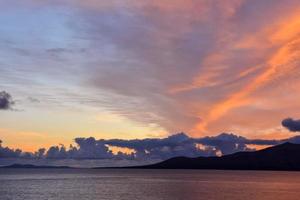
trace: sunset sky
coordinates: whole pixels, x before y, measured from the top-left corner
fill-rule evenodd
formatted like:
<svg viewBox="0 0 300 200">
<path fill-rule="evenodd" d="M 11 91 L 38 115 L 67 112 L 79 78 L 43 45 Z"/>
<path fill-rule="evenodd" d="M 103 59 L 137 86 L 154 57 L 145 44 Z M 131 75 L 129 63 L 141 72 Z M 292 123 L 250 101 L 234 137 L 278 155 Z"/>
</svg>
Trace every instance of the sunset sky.
<svg viewBox="0 0 300 200">
<path fill-rule="evenodd" d="M 215 136 L 223 132 L 232 133 L 249 138 L 270 139 L 280 139 L 296 136 L 296 132 L 290 132 L 281 126 L 281 121 L 288 117 L 300 119 L 300 0 L 171 0 L 17 0 L 0 0 L 0 89 L 11 96 L 11 105 L 0 110 L 0 138 L 6 146 L 31 151 L 56 144 L 71 144 L 76 137 L 93 137 L 99 139 L 124 139 L 163 138 L 179 132 L 184 132 L 191 137 Z"/>
</svg>

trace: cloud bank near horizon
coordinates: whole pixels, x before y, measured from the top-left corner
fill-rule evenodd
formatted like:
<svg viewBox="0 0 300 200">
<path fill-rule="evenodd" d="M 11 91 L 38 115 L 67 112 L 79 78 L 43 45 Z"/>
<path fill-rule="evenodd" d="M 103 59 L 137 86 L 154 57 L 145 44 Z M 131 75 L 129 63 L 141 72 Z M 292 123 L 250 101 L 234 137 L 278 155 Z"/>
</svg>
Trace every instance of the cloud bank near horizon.
<svg viewBox="0 0 300 200">
<path fill-rule="evenodd" d="M 251 151 L 256 150 L 254 146 L 268 146 L 275 145 L 286 142 L 300 143 L 300 137 L 298 136 L 282 140 L 272 140 L 250 139 L 232 134 L 224 133 L 217 136 L 197 138 L 188 137 L 185 133 L 180 133 L 168 137 L 159 139 L 155 138 L 138 139 L 132 140 L 110 139 L 109 140 L 101 139 L 97 140 L 93 137 L 85 138 L 75 138 L 76 147 L 72 145 L 68 148 L 62 145 L 53 146 L 48 149 L 42 148 L 33 153 L 23 152 L 19 149 L 14 150 L 3 146 L 1 140 L 0 145 L 0 158 L 14 158 L 37 159 L 43 159 L 60 160 L 64 159 L 85 160 L 93 159 L 96 160 L 125 160 L 140 161 L 163 160 L 173 157 L 180 156 L 194 157 L 203 156 L 216 156 L 225 155 L 241 151 Z M 113 152 L 112 148 L 119 148 L 120 152 Z M 125 150 L 130 150 L 129 152 Z"/>
</svg>

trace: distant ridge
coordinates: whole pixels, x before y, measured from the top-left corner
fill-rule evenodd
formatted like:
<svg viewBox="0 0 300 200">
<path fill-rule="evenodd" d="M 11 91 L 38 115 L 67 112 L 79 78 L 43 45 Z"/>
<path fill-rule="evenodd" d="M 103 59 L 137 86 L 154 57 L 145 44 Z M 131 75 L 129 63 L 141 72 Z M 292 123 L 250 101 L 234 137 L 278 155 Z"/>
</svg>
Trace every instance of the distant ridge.
<svg viewBox="0 0 300 200">
<path fill-rule="evenodd" d="M 1 168 L 32 168 L 36 169 L 41 168 L 56 168 L 54 169 L 60 168 L 64 169 L 68 168 L 72 168 L 73 167 L 63 166 L 44 166 L 46 165 L 42 166 L 37 165 L 25 164 L 11 164 L 13 165 L 4 166 L 0 167 Z"/>
<path fill-rule="evenodd" d="M 144 166 L 138 166 L 132 168 L 155 169 L 207 169 L 230 170 L 277 170 L 296 171 L 300 171 L 300 144 L 293 144 L 288 142 L 279 145 L 267 148 L 262 150 L 251 152 L 240 152 L 220 157 L 200 157 L 196 158 L 178 157 L 172 158 L 162 162 L 155 164 Z"/>
</svg>

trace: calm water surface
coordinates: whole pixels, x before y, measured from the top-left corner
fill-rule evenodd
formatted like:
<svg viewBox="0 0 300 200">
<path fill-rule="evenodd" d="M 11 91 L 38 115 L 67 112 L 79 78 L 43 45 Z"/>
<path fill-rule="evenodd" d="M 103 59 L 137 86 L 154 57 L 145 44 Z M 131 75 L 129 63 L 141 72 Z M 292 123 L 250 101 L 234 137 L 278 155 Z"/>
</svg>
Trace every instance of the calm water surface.
<svg viewBox="0 0 300 200">
<path fill-rule="evenodd" d="M 300 173 L 296 172 L 273 172 L 251 171 L 224 171 L 202 170 L 134 170 L 124 169 L 120 170 L 114 169 L 110 170 L 72 169 L 0 169 L 0 200 L 93 200 L 152 200 L 213 200 L 226 199 L 235 200 L 239 199 L 248 200 L 254 200 L 258 199 L 267 200 L 295 200 L 300 198 Z"/>
</svg>

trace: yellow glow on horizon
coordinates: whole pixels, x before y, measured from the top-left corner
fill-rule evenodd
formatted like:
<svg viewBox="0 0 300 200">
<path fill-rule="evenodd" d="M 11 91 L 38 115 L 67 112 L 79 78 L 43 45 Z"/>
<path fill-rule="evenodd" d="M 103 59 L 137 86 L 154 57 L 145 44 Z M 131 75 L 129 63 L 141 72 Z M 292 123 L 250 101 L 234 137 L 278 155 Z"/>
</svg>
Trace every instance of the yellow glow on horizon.
<svg viewBox="0 0 300 200">
<path fill-rule="evenodd" d="M 125 154 L 129 155 L 133 153 L 135 153 L 137 152 L 133 149 L 128 148 L 124 147 L 120 147 L 108 145 L 106 146 L 108 147 L 110 151 L 112 151 L 113 154 L 116 155 L 120 152 Z"/>
</svg>

